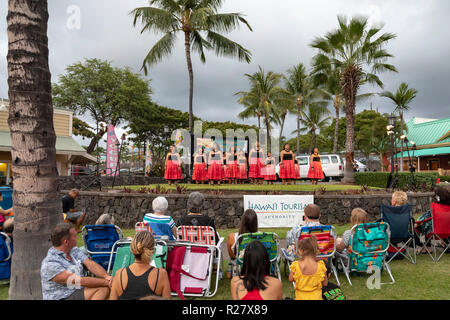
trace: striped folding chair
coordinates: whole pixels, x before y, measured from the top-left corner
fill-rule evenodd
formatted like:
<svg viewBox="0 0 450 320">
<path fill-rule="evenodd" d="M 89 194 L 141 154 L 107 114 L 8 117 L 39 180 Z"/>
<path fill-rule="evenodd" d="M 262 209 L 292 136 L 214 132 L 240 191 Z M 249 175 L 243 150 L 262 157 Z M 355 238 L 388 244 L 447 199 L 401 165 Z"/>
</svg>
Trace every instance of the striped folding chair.
<svg viewBox="0 0 450 320">
<path fill-rule="evenodd" d="M 136 233 L 142 231 L 146 231 L 151 232 L 154 236 L 154 233 L 148 222 L 137 222 L 135 225 L 135 231 Z"/>
<path fill-rule="evenodd" d="M 185 241 L 192 242 L 198 244 L 202 244 L 216 246 L 215 233 L 215 229 L 210 226 L 179 226 L 177 229 L 177 239 L 180 241 Z"/>
</svg>

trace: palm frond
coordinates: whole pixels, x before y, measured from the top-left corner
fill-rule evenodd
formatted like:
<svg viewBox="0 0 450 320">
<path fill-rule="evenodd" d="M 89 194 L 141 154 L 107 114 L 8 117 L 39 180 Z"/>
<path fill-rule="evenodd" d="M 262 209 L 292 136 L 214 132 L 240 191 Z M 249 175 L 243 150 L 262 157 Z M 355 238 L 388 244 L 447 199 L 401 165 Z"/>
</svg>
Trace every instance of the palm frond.
<svg viewBox="0 0 450 320">
<path fill-rule="evenodd" d="M 216 55 L 223 56 L 227 56 L 235 58 L 238 58 L 239 61 L 244 61 L 250 64 L 251 60 L 251 53 L 246 49 L 237 43 L 215 32 L 209 31 L 207 33 L 207 41 L 212 44 L 215 51 Z"/>
</svg>

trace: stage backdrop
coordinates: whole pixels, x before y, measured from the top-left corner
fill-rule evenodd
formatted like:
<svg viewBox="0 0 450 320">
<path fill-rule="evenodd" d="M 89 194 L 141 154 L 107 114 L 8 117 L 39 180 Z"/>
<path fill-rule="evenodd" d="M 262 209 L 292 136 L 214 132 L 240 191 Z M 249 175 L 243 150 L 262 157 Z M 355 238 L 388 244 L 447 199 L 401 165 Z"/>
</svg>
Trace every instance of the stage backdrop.
<svg viewBox="0 0 450 320">
<path fill-rule="evenodd" d="M 257 213 L 258 219 L 258 228 L 281 227 L 293 227 L 299 224 L 303 221 L 304 210 L 307 205 L 315 203 L 313 195 L 244 195 L 244 211 L 248 209 L 252 209 Z"/>
</svg>

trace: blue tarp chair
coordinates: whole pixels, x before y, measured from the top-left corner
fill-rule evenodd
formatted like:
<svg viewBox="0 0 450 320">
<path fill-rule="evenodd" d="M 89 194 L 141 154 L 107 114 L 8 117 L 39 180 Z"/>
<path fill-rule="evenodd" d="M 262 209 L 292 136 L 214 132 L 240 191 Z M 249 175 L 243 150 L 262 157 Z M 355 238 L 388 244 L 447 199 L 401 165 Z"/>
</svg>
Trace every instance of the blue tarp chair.
<svg viewBox="0 0 450 320">
<path fill-rule="evenodd" d="M 113 245 L 119 240 L 123 238 L 123 233 L 119 227 L 111 224 L 112 225 L 87 225 L 83 227 L 82 232 L 82 236 L 85 247 L 88 253 L 92 260 L 99 264 L 107 271 Z"/>
<path fill-rule="evenodd" d="M 390 255 L 388 252 L 387 264 L 397 256 L 402 256 L 408 259 L 411 263 L 416 264 L 416 252 L 414 234 L 414 220 L 412 214 L 412 205 L 408 204 L 401 206 L 381 205 L 380 210 L 382 220 L 388 223 L 390 227 Z M 412 246 L 413 250 L 413 254 L 412 255 L 406 250 Z"/>
<path fill-rule="evenodd" d="M 2 232 L 0 232 L 0 281 L 9 281 L 10 277 L 11 264 L 11 260 L 13 251 L 12 241 L 8 235 Z"/>
</svg>

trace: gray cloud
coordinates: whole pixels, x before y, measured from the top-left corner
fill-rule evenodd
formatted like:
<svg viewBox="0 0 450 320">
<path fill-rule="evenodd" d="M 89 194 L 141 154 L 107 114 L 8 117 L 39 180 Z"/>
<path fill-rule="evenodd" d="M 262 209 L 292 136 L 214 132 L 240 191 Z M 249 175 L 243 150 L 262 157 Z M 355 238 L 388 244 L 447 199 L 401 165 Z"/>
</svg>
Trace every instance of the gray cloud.
<svg viewBox="0 0 450 320">
<path fill-rule="evenodd" d="M 398 68 L 399 74 L 381 74 L 386 90 L 395 91 L 401 82 L 406 82 L 412 87 L 418 89 L 419 93 L 406 114 L 406 120 L 414 116 L 440 118 L 450 117 L 449 99 L 450 63 L 447 58 L 450 54 L 450 27 L 446 21 L 450 12 L 450 2 L 446 0 L 348 0 L 344 1 L 326 0 L 304 1 L 294 0 L 227 0 L 221 12 L 239 12 L 244 13 L 254 31 L 250 31 L 244 26 L 227 36 L 241 44 L 252 52 L 252 63 L 248 64 L 227 58 L 217 57 L 212 53 L 207 53 L 207 63 L 202 66 L 195 52 L 193 56 L 194 72 L 194 113 L 202 119 L 214 121 L 239 121 L 236 116 L 242 109 L 233 93 L 248 89 L 248 83 L 243 74 L 256 72 L 259 64 L 267 71 L 283 72 L 300 61 L 308 66 L 315 51 L 308 46 L 315 36 L 320 36 L 337 27 L 337 14 L 361 14 L 369 15 L 372 23 L 384 22 L 383 31 L 396 33 L 398 37 L 389 44 L 388 51 L 395 56 L 390 62 Z M 132 28 L 132 17 L 128 14 L 134 7 L 149 5 L 147 0 L 118 0 L 114 1 L 98 0 L 59 0 L 49 2 L 50 17 L 48 30 L 52 79 L 54 83 L 67 65 L 88 58 L 99 58 L 113 61 L 115 65 L 128 67 L 139 73 L 144 56 L 161 35 L 140 34 L 140 28 Z M 180 35 L 173 55 L 151 68 L 149 76 L 154 91 L 153 100 L 162 105 L 187 111 L 189 84 L 182 35 Z M 7 97 L 7 76 L 6 55 L 7 45 L 6 26 L 2 23 L 0 30 L 0 69 L 0 97 Z M 68 17 L 67 8 L 71 5 L 77 5 L 81 10 L 81 30 L 69 30 L 66 25 Z M 389 100 L 376 97 L 356 107 L 358 112 L 370 106 L 370 102 L 381 112 L 391 112 L 394 107 Z M 290 115 L 284 132 L 289 136 L 291 131 L 295 129 L 295 117 Z M 0 14 L 6 18 L 7 4 L 4 0 L 0 5 Z M 381 90 L 376 88 L 361 88 L 363 92 Z M 249 119 L 246 123 L 256 124 L 256 119 Z"/>
</svg>

